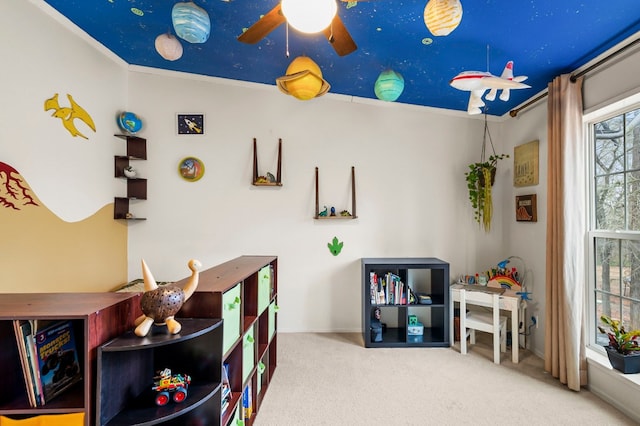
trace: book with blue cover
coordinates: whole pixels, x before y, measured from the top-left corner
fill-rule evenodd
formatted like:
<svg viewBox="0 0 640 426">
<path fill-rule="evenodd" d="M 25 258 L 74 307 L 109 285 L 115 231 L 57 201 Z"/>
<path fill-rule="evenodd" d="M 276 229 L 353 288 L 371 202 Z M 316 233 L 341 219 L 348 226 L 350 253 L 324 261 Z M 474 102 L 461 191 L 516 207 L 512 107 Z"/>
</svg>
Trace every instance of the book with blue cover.
<svg viewBox="0 0 640 426">
<path fill-rule="evenodd" d="M 72 321 L 61 321 L 54 324 L 40 331 L 35 334 L 35 355 L 38 363 L 45 404 L 82 379 L 81 369 L 79 364 L 78 355 Z"/>
</svg>

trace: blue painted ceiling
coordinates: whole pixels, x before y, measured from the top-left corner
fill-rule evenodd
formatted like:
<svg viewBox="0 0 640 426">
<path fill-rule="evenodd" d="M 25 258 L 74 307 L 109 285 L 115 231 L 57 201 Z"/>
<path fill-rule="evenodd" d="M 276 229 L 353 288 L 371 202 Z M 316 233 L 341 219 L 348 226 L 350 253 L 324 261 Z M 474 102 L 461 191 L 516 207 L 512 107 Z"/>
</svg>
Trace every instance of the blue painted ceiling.
<svg viewBox="0 0 640 426">
<path fill-rule="evenodd" d="M 287 58 L 286 24 L 281 25 L 256 44 L 241 43 L 236 38 L 278 4 L 280 0 L 195 0 L 196 4 L 208 12 L 211 22 L 211 33 L 206 43 L 194 44 L 181 40 L 185 54 L 177 61 L 166 61 L 155 51 L 154 42 L 158 35 L 169 32 L 174 33 L 171 16 L 174 0 L 44 0 L 96 40 L 129 64 L 273 85 L 294 58 L 301 55 L 310 56 L 320 67 L 324 77 L 331 85 L 330 93 L 376 99 L 373 87 L 378 75 L 386 69 L 393 69 L 404 76 L 405 88 L 397 102 L 462 111 L 466 111 L 469 93 L 452 88 L 448 81 L 464 70 L 488 71 L 499 76 L 507 60 L 514 60 L 514 75 L 527 75 L 530 89 L 513 90 L 509 102 L 498 100 L 487 102 L 487 114 L 500 116 L 539 93 L 555 76 L 573 71 L 619 42 L 640 31 L 640 5 L 637 0 L 586 1 L 582 0 L 462 0 L 463 14 L 460 26 L 447 36 L 434 37 L 424 25 L 423 14 L 427 0 L 373 0 L 350 3 L 338 1 L 338 14 L 357 46 L 357 51 L 340 57 L 322 34 L 306 35 L 289 29 Z"/>
</svg>

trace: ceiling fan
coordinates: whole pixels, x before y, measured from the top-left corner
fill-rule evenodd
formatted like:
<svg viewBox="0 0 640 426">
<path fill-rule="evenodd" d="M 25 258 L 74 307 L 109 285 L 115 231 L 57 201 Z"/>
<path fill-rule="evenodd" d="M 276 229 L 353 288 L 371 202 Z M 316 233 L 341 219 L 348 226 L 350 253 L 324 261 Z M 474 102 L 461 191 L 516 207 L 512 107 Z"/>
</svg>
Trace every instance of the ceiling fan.
<svg viewBox="0 0 640 426">
<path fill-rule="evenodd" d="M 237 39 L 241 42 L 249 44 L 254 44 L 258 42 L 279 26 L 287 21 L 285 16 L 282 11 L 281 3 L 278 3 L 276 6 L 240 35 Z M 356 50 L 357 46 L 337 13 L 336 13 L 330 25 L 321 31 L 339 56 L 344 56 L 349 54 Z M 347 2 L 350 0 L 339 0 L 343 2 Z"/>
</svg>

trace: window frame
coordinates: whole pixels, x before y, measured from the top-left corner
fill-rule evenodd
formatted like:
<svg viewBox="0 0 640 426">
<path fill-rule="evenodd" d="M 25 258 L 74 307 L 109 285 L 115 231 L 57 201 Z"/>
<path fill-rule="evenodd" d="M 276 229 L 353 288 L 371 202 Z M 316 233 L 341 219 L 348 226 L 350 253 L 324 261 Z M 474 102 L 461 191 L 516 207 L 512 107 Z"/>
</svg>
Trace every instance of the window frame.
<svg viewBox="0 0 640 426">
<path fill-rule="evenodd" d="M 588 348 L 602 354 L 606 354 L 604 347 L 597 343 L 596 334 L 600 318 L 596 318 L 597 307 L 596 288 L 596 261 L 595 257 L 596 253 L 595 246 L 596 239 L 601 238 L 617 239 L 622 241 L 629 240 L 640 241 L 640 231 L 622 230 L 596 230 L 595 181 L 595 125 L 619 115 L 623 115 L 630 111 L 640 108 L 640 92 L 623 97 L 622 99 L 583 114 L 583 124 L 585 139 L 588 145 L 588 166 L 585 178 L 587 187 L 588 218 L 587 223 L 587 259 L 585 263 L 588 286 L 585 292 L 586 316 L 585 330 L 586 334 L 585 344 Z"/>
</svg>

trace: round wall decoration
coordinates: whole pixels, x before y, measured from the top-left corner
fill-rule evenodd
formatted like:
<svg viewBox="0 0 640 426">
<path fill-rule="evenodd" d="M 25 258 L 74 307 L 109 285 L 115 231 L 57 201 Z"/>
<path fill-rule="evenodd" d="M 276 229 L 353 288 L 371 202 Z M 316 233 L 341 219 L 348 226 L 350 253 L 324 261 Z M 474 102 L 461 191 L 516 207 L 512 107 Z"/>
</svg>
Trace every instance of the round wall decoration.
<svg viewBox="0 0 640 426">
<path fill-rule="evenodd" d="M 186 157 L 180 161 L 178 168 L 179 173 L 182 178 L 188 181 L 194 182 L 200 180 L 204 174 L 205 170 L 203 162 L 197 158 L 193 157 Z"/>
</svg>

